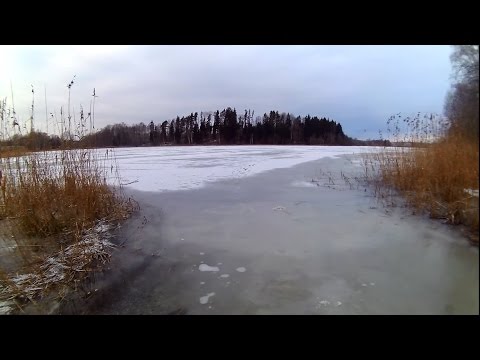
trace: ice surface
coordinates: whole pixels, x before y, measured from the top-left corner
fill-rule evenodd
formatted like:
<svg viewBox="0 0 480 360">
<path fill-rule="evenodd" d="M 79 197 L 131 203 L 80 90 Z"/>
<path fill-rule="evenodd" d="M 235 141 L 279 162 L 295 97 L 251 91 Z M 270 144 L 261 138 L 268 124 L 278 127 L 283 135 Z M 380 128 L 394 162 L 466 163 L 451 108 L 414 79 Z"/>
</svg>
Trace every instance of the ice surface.
<svg viewBox="0 0 480 360">
<path fill-rule="evenodd" d="M 211 293 L 210 293 L 205 296 L 200 297 L 200 304 L 202 304 L 203 305 L 208 303 L 210 297 L 214 296 L 216 294 L 213 292 Z"/>
<path fill-rule="evenodd" d="M 207 271 L 214 272 L 218 272 L 219 270 L 219 268 L 217 267 L 210 266 L 206 264 L 203 264 L 199 265 L 199 270 L 203 272 Z"/>
<path fill-rule="evenodd" d="M 147 191 L 163 191 L 186 190 L 202 187 L 208 183 L 220 180 L 240 178 L 279 168 L 287 168 L 305 162 L 327 157 L 336 157 L 340 155 L 374 151 L 372 147 L 344 146 L 190 146 L 188 147 L 156 147 L 134 148 L 121 148 L 115 149 L 115 154 L 119 168 L 122 183 L 133 189 Z"/>
</svg>

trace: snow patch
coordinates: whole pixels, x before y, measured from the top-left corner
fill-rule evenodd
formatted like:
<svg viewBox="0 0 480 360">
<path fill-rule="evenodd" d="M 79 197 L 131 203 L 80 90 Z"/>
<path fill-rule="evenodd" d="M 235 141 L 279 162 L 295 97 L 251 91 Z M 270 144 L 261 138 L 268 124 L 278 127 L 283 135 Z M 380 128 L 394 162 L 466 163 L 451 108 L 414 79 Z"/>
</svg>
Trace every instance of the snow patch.
<svg viewBox="0 0 480 360">
<path fill-rule="evenodd" d="M 479 197 L 479 190 L 477 189 L 478 190 L 470 189 L 464 189 L 464 192 L 468 193 L 470 195 L 475 197 Z"/>
<path fill-rule="evenodd" d="M 217 267 L 210 266 L 206 264 L 203 264 L 199 265 L 199 270 L 203 272 L 209 271 L 211 272 L 215 272 L 219 271 L 219 268 Z"/>
<path fill-rule="evenodd" d="M 56 253 L 56 254 L 45 259 L 38 269 L 31 273 L 13 275 L 9 279 L 14 285 L 8 285 L 1 291 L 7 293 L 16 293 L 20 292 L 28 298 L 33 298 L 51 286 L 64 280 L 70 277 L 74 277 L 76 272 L 83 272 L 87 270 L 86 266 L 90 264 L 93 260 L 97 260 L 104 264 L 108 262 L 110 258 L 110 250 L 116 246 L 108 240 L 113 236 L 109 231 L 113 226 L 101 219 L 95 226 L 85 231 L 82 236 L 81 240 Z"/>
<path fill-rule="evenodd" d="M 300 181 L 294 181 L 291 185 L 291 186 L 298 187 L 316 187 L 318 186 L 316 182 Z"/>
<path fill-rule="evenodd" d="M 246 271 L 246 268 L 244 267 L 239 267 L 235 270 L 238 272 L 241 272 L 242 273 Z"/>
<path fill-rule="evenodd" d="M 220 278 L 228 278 L 229 276 L 229 274 L 224 274 L 220 275 Z"/>
<path fill-rule="evenodd" d="M 0 301 L 0 315 L 5 315 L 10 313 L 13 309 L 13 305 L 14 305 L 12 302 Z"/>
<path fill-rule="evenodd" d="M 208 303 L 210 297 L 214 296 L 216 294 L 213 292 L 211 293 L 210 293 L 205 296 L 200 297 L 199 301 L 201 302 L 199 303 L 203 305 Z"/>
</svg>

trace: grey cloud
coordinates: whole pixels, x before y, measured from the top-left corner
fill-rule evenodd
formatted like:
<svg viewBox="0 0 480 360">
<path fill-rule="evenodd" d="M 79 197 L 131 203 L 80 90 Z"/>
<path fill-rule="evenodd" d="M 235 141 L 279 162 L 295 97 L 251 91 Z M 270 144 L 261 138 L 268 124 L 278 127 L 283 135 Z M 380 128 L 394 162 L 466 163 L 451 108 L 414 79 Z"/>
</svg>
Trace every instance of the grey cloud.
<svg viewBox="0 0 480 360">
<path fill-rule="evenodd" d="M 76 83 L 72 89 L 72 101 L 78 110 L 80 103 L 88 109 L 93 88 L 97 90 L 96 111 L 97 127 L 120 122 L 130 123 L 155 121 L 160 122 L 197 111 L 222 109 L 228 106 L 236 107 L 239 112 L 251 108 L 258 116 L 273 109 L 302 116 L 307 114 L 330 117 L 340 122 L 348 135 L 361 138 L 378 135 L 378 130 L 383 127 L 387 118 L 393 113 L 422 111 L 441 112 L 449 83 L 450 65 L 449 60 L 450 48 L 446 46 L 132 46 L 117 52 L 95 54 L 95 48 L 84 57 L 79 50 L 71 58 L 61 54 L 72 50 L 44 47 L 31 49 L 23 48 L 14 55 L 20 59 L 14 74 L 22 73 L 22 78 L 15 86 L 18 97 L 18 108 L 26 114 L 31 100 L 28 78 L 38 86 L 38 118 L 43 111 L 43 84 L 46 83 L 50 110 L 67 104 L 68 94 L 66 85 L 73 75 L 77 75 Z M 61 66 L 62 55 L 69 63 Z M 5 91 L 7 87 L 1 84 L 0 90 Z"/>
</svg>

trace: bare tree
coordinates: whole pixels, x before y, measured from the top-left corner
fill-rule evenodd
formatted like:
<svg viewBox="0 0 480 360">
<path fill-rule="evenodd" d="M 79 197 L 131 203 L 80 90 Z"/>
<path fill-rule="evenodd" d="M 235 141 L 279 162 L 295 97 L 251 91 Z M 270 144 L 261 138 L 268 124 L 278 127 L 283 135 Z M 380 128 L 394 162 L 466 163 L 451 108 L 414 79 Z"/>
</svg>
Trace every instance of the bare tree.
<svg viewBox="0 0 480 360">
<path fill-rule="evenodd" d="M 445 113 L 450 121 L 452 131 L 459 131 L 467 136 L 475 138 L 478 142 L 479 134 L 479 45 L 456 45 L 452 54 L 451 59 L 453 71 L 453 82 L 451 91 L 448 93 L 445 104 Z"/>
</svg>

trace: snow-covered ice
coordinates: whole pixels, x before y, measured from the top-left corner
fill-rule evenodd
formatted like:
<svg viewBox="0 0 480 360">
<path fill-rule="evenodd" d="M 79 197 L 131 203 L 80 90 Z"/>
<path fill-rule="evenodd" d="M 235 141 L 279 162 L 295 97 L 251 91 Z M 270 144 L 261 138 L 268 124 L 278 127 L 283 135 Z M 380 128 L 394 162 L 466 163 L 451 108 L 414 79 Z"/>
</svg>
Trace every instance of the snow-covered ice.
<svg viewBox="0 0 480 360">
<path fill-rule="evenodd" d="M 186 190 L 202 187 L 208 183 L 220 180 L 240 178 L 279 168 L 287 168 L 302 163 L 328 157 L 336 157 L 340 155 L 366 152 L 370 152 L 374 149 L 356 146 L 191 146 L 189 147 L 156 147 L 134 148 L 121 148 L 115 149 L 115 156 L 118 164 L 122 183 L 133 189 L 147 191 L 163 191 Z"/>
</svg>

